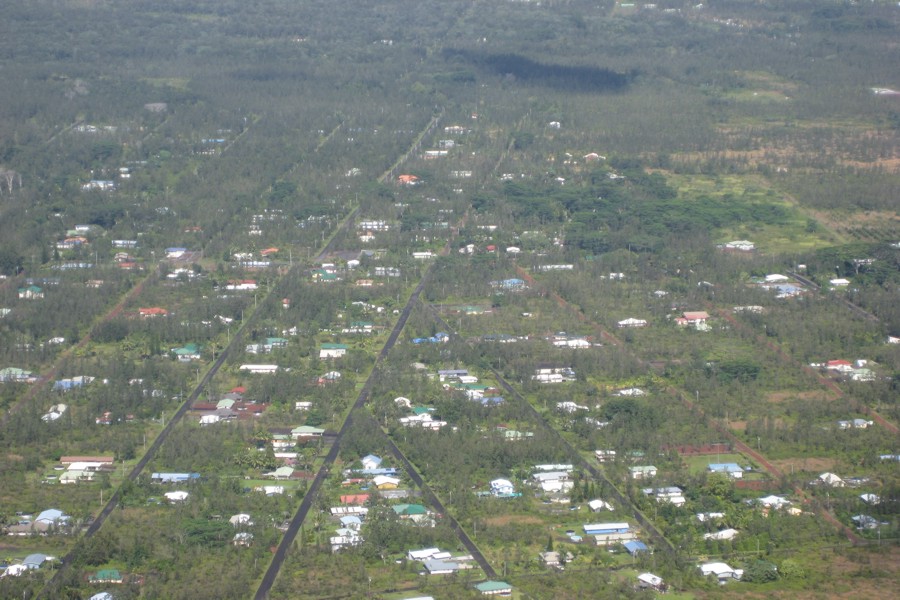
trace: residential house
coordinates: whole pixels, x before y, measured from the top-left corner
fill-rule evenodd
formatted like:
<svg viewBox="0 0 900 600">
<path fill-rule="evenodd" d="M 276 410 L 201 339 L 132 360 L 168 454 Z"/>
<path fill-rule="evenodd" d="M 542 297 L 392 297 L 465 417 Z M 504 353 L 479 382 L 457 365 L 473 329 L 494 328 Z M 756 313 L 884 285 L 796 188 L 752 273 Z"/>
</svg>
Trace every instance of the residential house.
<svg viewBox="0 0 900 600">
<path fill-rule="evenodd" d="M 58 420 L 67 410 L 67 404 L 58 403 L 53 405 L 49 408 L 48 412 L 41 416 L 41 420 L 48 423 Z"/>
<path fill-rule="evenodd" d="M 532 380 L 542 383 L 561 383 L 575 380 L 575 372 L 570 366 L 564 366 L 548 364 L 539 364 L 535 369 Z"/>
<path fill-rule="evenodd" d="M 701 522 L 705 522 L 724 518 L 726 513 L 720 512 L 708 512 L 706 513 L 697 513 L 696 515 L 697 519 Z"/>
<path fill-rule="evenodd" d="M 737 535 L 738 531 L 732 528 L 728 528 L 714 532 L 704 534 L 703 537 L 704 540 L 731 540 Z"/>
<path fill-rule="evenodd" d="M 54 382 L 53 389 L 55 391 L 67 391 L 84 386 L 94 381 L 95 378 L 91 376 L 74 376 L 76 377 L 60 379 Z"/>
<path fill-rule="evenodd" d="M 279 370 L 278 365 L 266 364 L 244 364 L 239 367 L 239 371 L 244 371 L 253 374 L 273 374 Z"/>
<path fill-rule="evenodd" d="M 649 552 L 649 549 L 645 543 L 638 540 L 631 540 L 624 542 L 623 546 L 628 553 L 632 556 L 636 556 L 640 553 L 645 553 Z"/>
<path fill-rule="evenodd" d="M 874 425 L 874 421 L 857 418 L 855 419 L 838 421 L 838 425 L 839 429 L 843 430 L 854 429 L 865 429 Z"/>
<path fill-rule="evenodd" d="M 779 509 L 783 507 L 789 506 L 791 502 L 780 496 L 771 495 L 751 501 L 766 508 L 772 508 Z"/>
<path fill-rule="evenodd" d="M 682 317 L 676 318 L 675 321 L 676 325 L 684 327 L 692 327 L 698 330 L 704 331 L 709 329 L 708 321 L 710 317 L 706 311 L 686 311 L 682 313 Z"/>
<path fill-rule="evenodd" d="M 618 322 L 617 325 L 620 328 L 638 328 L 645 327 L 649 324 L 645 319 L 632 318 L 627 318 Z"/>
<path fill-rule="evenodd" d="M 429 512 L 426 507 L 420 504 L 414 504 L 400 503 L 402 504 L 393 505 L 392 508 L 396 515 L 402 520 L 408 520 L 418 524 L 428 520 Z"/>
<path fill-rule="evenodd" d="M 815 483 L 825 485 L 831 487 L 843 487 L 846 485 L 843 479 L 833 473 L 827 472 L 821 474 L 817 479 Z"/>
<path fill-rule="evenodd" d="M 879 526 L 879 522 L 874 518 L 868 515 L 860 514 L 851 517 L 851 521 L 856 525 L 857 529 L 875 529 Z"/>
<path fill-rule="evenodd" d="M 671 504 L 675 506 L 682 506 L 687 502 L 680 487 L 672 486 L 671 487 L 651 488 L 646 488 L 642 490 L 645 495 L 651 497 L 655 498 L 657 502 Z"/>
<path fill-rule="evenodd" d="M 0 369 L 0 383 L 14 382 L 15 383 L 31 383 L 36 381 L 36 377 L 29 371 L 23 369 L 12 367 L 8 367 L 6 368 Z"/>
<path fill-rule="evenodd" d="M 200 478 L 200 473 L 191 473 L 157 472 L 151 474 L 151 482 L 164 484 L 183 483 L 194 481 L 198 481 Z"/>
<path fill-rule="evenodd" d="M 258 285 L 256 280 L 249 279 L 245 280 L 232 280 L 228 281 L 225 287 L 226 290 L 235 291 L 254 291 L 258 289 Z"/>
<path fill-rule="evenodd" d="M 154 318 L 167 316 L 169 314 L 167 310 L 163 308 L 159 307 L 149 307 L 145 308 L 139 308 L 138 312 L 141 318 Z"/>
<path fill-rule="evenodd" d="M 373 485 L 379 490 L 392 490 L 398 488 L 401 480 L 399 478 L 385 475 L 376 475 L 372 481 Z"/>
<path fill-rule="evenodd" d="M 734 569 L 727 564 L 722 562 L 712 562 L 710 563 L 705 563 L 699 566 L 701 573 L 704 577 L 711 575 L 715 576 L 721 585 L 732 580 L 740 580 L 743 574 L 743 569 Z"/>
<path fill-rule="evenodd" d="M 490 287 L 501 292 L 512 292 L 525 290 L 527 286 L 525 280 L 518 278 L 507 278 L 509 279 L 497 280 L 489 282 Z"/>
<path fill-rule="evenodd" d="M 245 526 L 249 527 L 253 525 L 252 519 L 250 515 L 245 513 L 236 514 L 229 518 L 229 523 L 236 527 Z"/>
<path fill-rule="evenodd" d="M 713 463 L 708 465 L 707 470 L 711 473 L 722 473 L 726 474 L 733 479 L 741 479 L 743 475 L 743 468 L 735 463 Z"/>
<path fill-rule="evenodd" d="M 853 365 L 850 361 L 838 359 L 839 360 L 830 360 L 825 363 L 825 369 L 829 371 L 834 371 L 840 373 L 848 374 L 854 369 Z"/>
<path fill-rule="evenodd" d="M 202 359 L 201 350 L 200 346 L 195 343 L 190 343 L 180 347 L 171 349 L 171 350 L 178 362 L 188 362 L 200 360 Z"/>
<path fill-rule="evenodd" d="M 448 424 L 446 421 L 434 419 L 430 413 L 426 412 L 420 414 L 416 414 L 412 416 L 402 417 L 399 420 L 401 426 L 408 427 L 418 427 L 435 431 L 442 428 Z"/>
<path fill-rule="evenodd" d="M 29 286 L 24 288 L 18 288 L 18 298 L 23 299 L 44 299 L 44 292 L 42 288 L 34 285 Z"/>
<path fill-rule="evenodd" d="M 170 492 L 163 493 L 164 496 L 169 502 L 176 503 L 184 502 L 189 497 L 189 493 L 185 491 L 174 491 Z"/>
<path fill-rule="evenodd" d="M 533 481 L 541 487 L 542 491 L 547 492 L 566 492 L 572 489 L 575 483 L 571 481 L 570 472 L 566 471 L 549 471 L 547 472 L 539 472 L 532 475 Z"/>
<path fill-rule="evenodd" d="M 613 462 L 616 458 L 616 450 L 595 450 L 595 456 L 598 462 L 602 463 Z"/>
<path fill-rule="evenodd" d="M 481 583 L 475 584 L 474 588 L 483 595 L 496 596 L 511 596 L 513 587 L 509 584 L 502 581 L 486 581 Z"/>
<path fill-rule="evenodd" d="M 296 427 L 291 430 L 290 435 L 293 439 L 306 438 L 313 438 L 320 437 L 324 434 L 325 430 L 317 427 L 303 425 Z"/>
<path fill-rule="evenodd" d="M 27 569 L 34 570 L 39 569 L 46 562 L 57 560 L 53 557 L 42 553 L 33 553 L 24 558 L 21 564 L 25 566 Z"/>
<path fill-rule="evenodd" d="M 636 397 L 645 396 L 646 392 L 640 388 L 632 387 L 630 388 L 624 388 L 616 391 L 614 395 L 621 397 Z"/>
<path fill-rule="evenodd" d="M 551 551 L 548 551 L 539 553 L 539 558 L 542 563 L 546 566 L 551 567 L 557 567 L 561 566 L 561 556 L 559 552 Z"/>
<path fill-rule="evenodd" d="M 334 343 L 324 343 L 320 346 L 319 357 L 321 359 L 329 359 L 340 358 L 346 355 L 348 350 L 348 346 L 344 344 Z"/>
<path fill-rule="evenodd" d="M 606 510 L 613 511 L 614 507 L 610 503 L 605 501 L 601 499 L 595 499 L 588 502 L 588 506 L 592 512 L 598 512 L 602 510 Z"/>
<path fill-rule="evenodd" d="M 363 469 L 378 469 L 382 462 L 382 460 L 380 457 L 370 454 L 363 457 L 361 461 Z"/>
<path fill-rule="evenodd" d="M 634 480 L 649 479 L 655 477 L 657 473 L 657 467 L 650 465 L 644 466 L 635 466 L 629 468 L 630 476 Z"/>
<path fill-rule="evenodd" d="M 414 550 L 409 550 L 407 554 L 407 560 L 422 562 L 434 558 L 439 555 L 449 555 L 449 553 L 442 552 L 439 548 L 424 548 L 426 549 Z"/>
<path fill-rule="evenodd" d="M 96 584 L 122 584 L 124 581 L 124 577 L 118 569 L 102 569 L 88 576 L 89 583 Z"/>
<path fill-rule="evenodd" d="M 717 247 L 727 251 L 750 252 L 755 251 L 755 243 L 747 240 L 734 240 L 736 241 L 727 242 Z"/>
<path fill-rule="evenodd" d="M 666 589 L 663 579 L 658 576 L 648 572 L 637 575 L 638 587 L 642 589 L 652 589 L 659 592 L 664 592 Z"/>
<path fill-rule="evenodd" d="M 294 470 L 291 466 L 283 466 L 275 469 L 275 471 L 271 472 L 265 474 L 266 477 L 270 477 L 276 480 L 288 480 L 293 476 Z"/>
<path fill-rule="evenodd" d="M 505 497 L 512 496 L 515 492 L 514 486 L 510 480 L 499 478 L 501 479 L 496 479 L 490 482 L 490 494 L 496 497 Z"/>
<path fill-rule="evenodd" d="M 609 523 L 595 523 L 582 525 L 585 535 L 603 535 L 617 533 L 628 533 L 630 530 L 630 526 L 628 523 L 620 522 L 613 522 Z"/>
<path fill-rule="evenodd" d="M 362 518 L 357 515 L 345 515 L 340 517 L 340 521 L 342 528 L 344 528 L 359 532 L 362 526 Z"/>
<path fill-rule="evenodd" d="M 586 406 L 582 406 L 581 404 L 576 404 L 569 400 L 564 401 L 566 402 L 556 402 L 556 410 L 567 413 L 571 414 L 580 410 L 590 410 L 590 408 Z"/>
</svg>

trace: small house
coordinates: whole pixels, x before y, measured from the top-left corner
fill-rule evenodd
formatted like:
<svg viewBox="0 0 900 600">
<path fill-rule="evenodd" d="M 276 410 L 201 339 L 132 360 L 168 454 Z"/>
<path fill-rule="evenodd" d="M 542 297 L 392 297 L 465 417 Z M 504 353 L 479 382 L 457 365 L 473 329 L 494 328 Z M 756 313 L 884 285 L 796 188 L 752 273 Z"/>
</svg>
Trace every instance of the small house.
<svg viewBox="0 0 900 600">
<path fill-rule="evenodd" d="M 506 582 L 500 581 L 487 581 L 480 583 L 474 585 L 475 589 L 483 595 L 494 596 L 510 596 L 512 593 L 512 586 Z"/>
<path fill-rule="evenodd" d="M 321 359 L 332 359 L 344 357 L 348 350 L 348 346 L 344 344 L 334 343 L 324 343 L 320 346 L 319 357 Z"/>
<path fill-rule="evenodd" d="M 704 577 L 712 575 L 716 577 L 721 585 L 733 580 L 740 580 L 743 574 L 743 569 L 734 569 L 727 564 L 722 562 L 713 562 L 709 563 L 705 563 L 699 566 L 701 573 Z"/>
<path fill-rule="evenodd" d="M 646 544 L 638 540 L 631 540 L 624 543 L 623 545 L 626 550 L 631 556 L 635 556 L 642 552 L 645 553 L 650 551 Z"/>
<path fill-rule="evenodd" d="M 726 474 L 733 479 L 741 479 L 743 475 L 743 469 L 735 463 L 713 463 L 708 465 L 708 472 L 713 473 L 722 473 Z"/>
<path fill-rule="evenodd" d="M 372 482 L 375 487 L 380 490 L 389 490 L 398 489 L 400 482 L 400 478 L 383 475 L 378 475 L 373 478 Z"/>
<path fill-rule="evenodd" d="M 635 480 L 648 479 L 655 477 L 657 473 L 657 467 L 650 465 L 645 466 L 635 466 L 629 468 L 630 477 Z"/>
</svg>

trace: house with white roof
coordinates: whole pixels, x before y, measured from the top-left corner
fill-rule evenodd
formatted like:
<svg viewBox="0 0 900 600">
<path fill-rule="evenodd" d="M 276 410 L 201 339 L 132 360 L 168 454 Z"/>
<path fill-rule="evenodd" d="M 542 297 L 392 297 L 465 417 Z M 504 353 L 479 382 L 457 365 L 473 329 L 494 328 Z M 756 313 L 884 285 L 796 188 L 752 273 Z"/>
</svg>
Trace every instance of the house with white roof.
<svg viewBox="0 0 900 600">
<path fill-rule="evenodd" d="M 680 487 L 671 486 L 673 487 L 649 488 L 645 488 L 641 491 L 647 496 L 655 498 L 657 502 L 671 504 L 675 506 L 682 506 L 687 502 Z"/>
<path fill-rule="evenodd" d="M 743 569 L 735 569 L 723 562 L 712 562 L 699 565 L 701 573 L 704 577 L 712 575 L 718 578 L 720 585 L 732 580 L 740 580 L 743 574 Z"/>
<path fill-rule="evenodd" d="M 657 467 L 650 465 L 643 465 L 640 466 L 629 467 L 630 478 L 637 480 L 644 479 L 649 479 L 656 476 L 657 472 Z"/>
<path fill-rule="evenodd" d="M 738 531 L 731 528 L 718 531 L 704 534 L 703 539 L 706 540 L 731 540 L 737 535 Z"/>
<path fill-rule="evenodd" d="M 496 479 L 490 482 L 490 493 L 495 496 L 505 496 L 515 494 L 515 487 L 510 480 L 499 478 L 501 479 Z"/>
</svg>

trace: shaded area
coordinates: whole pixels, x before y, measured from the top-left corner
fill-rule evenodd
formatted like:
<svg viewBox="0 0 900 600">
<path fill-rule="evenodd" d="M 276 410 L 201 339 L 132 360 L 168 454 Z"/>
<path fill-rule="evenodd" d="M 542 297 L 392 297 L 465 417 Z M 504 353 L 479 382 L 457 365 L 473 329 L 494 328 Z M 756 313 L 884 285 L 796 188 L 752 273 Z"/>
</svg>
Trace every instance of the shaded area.
<svg viewBox="0 0 900 600">
<path fill-rule="evenodd" d="M 509 53 L 499 54 L 489 54 L 462 49 L 445 49 L 444 54 L 445 58 L 452 61 L 461 59 L 485 70 L 529 83 L 562 90 L 590 92 L 613 92 L 623 90 L 635 75 L 634 71 L 626 74 L 595 66 L 577 66 L 538 62 L 522 55 Z"/>
</svg>

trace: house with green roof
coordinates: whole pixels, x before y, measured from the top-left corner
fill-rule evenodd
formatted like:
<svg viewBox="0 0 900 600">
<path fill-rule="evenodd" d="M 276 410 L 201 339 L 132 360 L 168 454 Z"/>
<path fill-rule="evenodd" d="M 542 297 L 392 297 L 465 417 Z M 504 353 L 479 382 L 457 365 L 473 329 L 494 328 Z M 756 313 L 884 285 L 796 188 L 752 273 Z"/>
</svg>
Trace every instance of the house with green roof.
<svg viewBox="0 0 900 600">
<path fill-rule="evenodd" d="M 302 437 L 321 437 L 324 433 L 324 429 L 303 425 L 305 426 L 298 426 L 291 430 L 291 436 L 296 439 Z"/>
<path fill-rule="evenodd" d="M 32 373 L 23 369 L 12 367 L 8 367 L 6 368 L 0 369 L 0 383 L 9 382 L 32 382 L 36 379 Z"/>
<path fill-rule="evenodd" d="M 347 344 L 333 343 L 324 343 L 320 345 L 319 358 L 322 359 L 329 359 L 340 358 L 347 354 L 348 348 Z"/>
<path fill-rule="evenodd" d="M 40 299 L 44 298 L 44 293 L 43 289 L 39 287 L 34 285 L 29 286 L 24 288 L 18 288 L 18 297 L 21 299 Z"/>
<path fill-rule="evenodd" d="M 402 520 L 409 520 L 418 523 L 428 518 L 429 512 L 426 507 L 420 504 L 403 504 L 392 505 L 392 508 L 396 515 Z"/>
<path fill-rule="evenodd" d="M 89 583 L 114 583 L 119 584 L 123 583 L 124 579 L 122 575 L 118 569 L 101 569 L 88 577 Z"/>
<path fill-rule="evenodd" d="M 475 584 L 475 589 L 483 595 L 489 595 L 508 596 L 512 594 L 512 586 L 506 582 L 500 581 L 486 581 L 481 583 Z"/>
<path fill-rule="evenodd" d="M 197 360 L 201 360 L 201 348 L 199 344 L 194 343 L 190 343 L 178 348 L 173 348 L 171 351 L 179 362 L 189 362 Z"/>
</svg>

